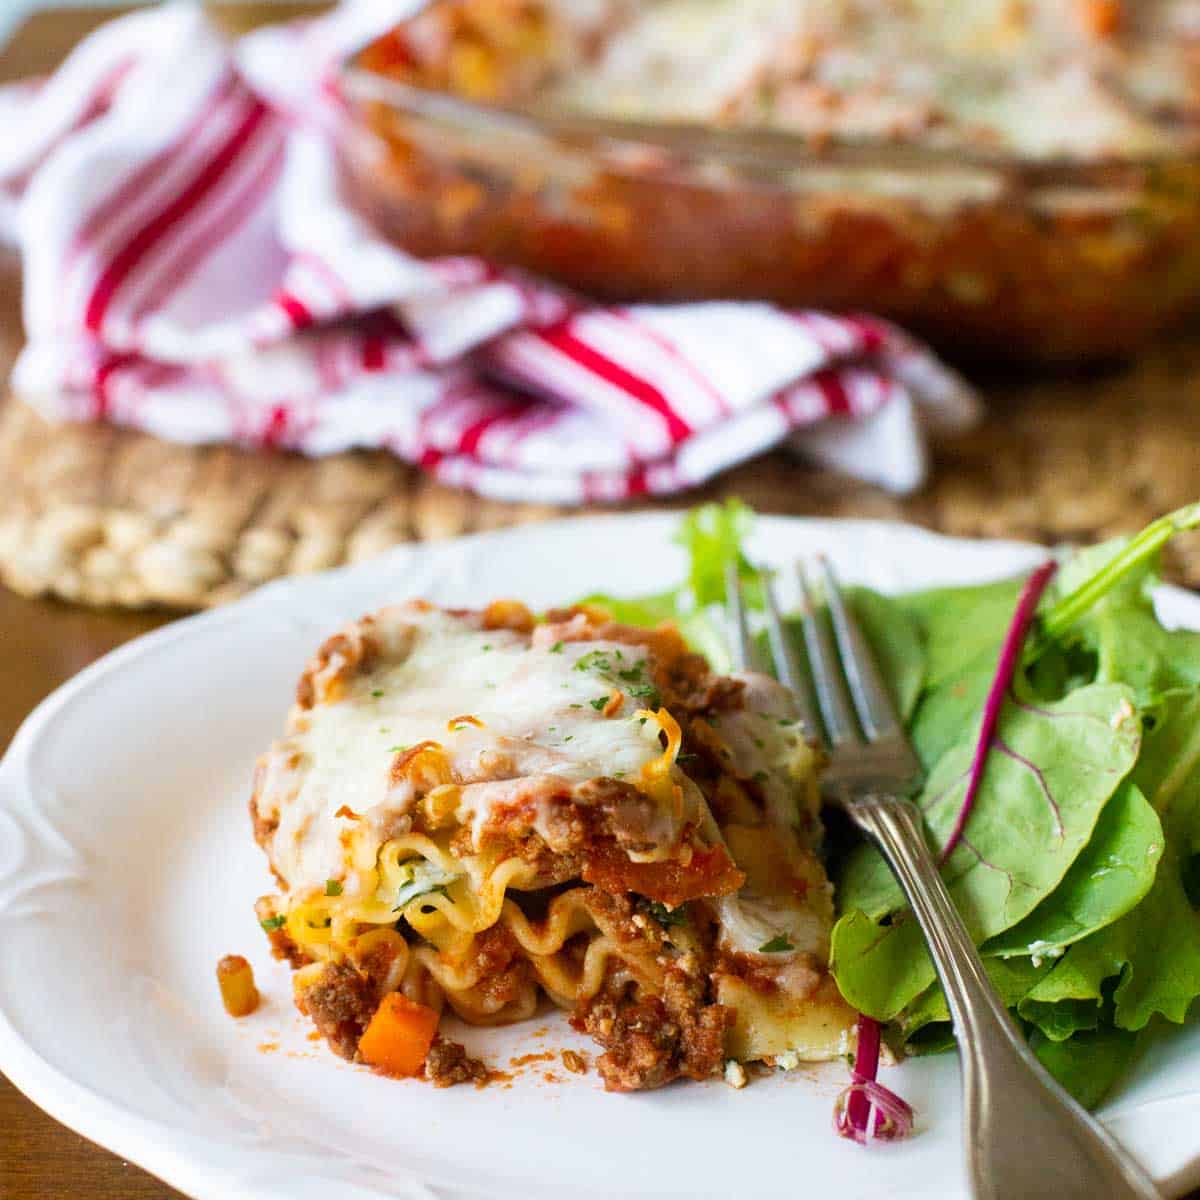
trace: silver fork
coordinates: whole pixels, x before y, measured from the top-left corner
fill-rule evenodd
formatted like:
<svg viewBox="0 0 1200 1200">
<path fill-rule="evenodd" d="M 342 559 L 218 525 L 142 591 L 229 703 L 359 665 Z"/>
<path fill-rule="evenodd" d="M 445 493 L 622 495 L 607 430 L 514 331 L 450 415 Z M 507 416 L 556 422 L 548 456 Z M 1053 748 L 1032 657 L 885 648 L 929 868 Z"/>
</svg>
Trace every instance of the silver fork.
<svg viewBox="0 0 1200 1200">
<path fill-rule="evenodd" d="M 824 560 L 818 558 L 815 571 L 829 612 L 819 612 L 802 565 L 795 567 L 803 603 L 804 658 L 798 655 L 782 622 L 770 580 L 762 574 L 767 637 L 776 676 L 795 695 L 801 718 L 830 755 L 821 790 L 825 799 L 840 806 L 881 851 L 900 884 L 921 927 L 946 997 L 959 1049 L 964 1099 L 965 1158 L 972 1194 L 980 1200 L 1026 1200 L 1037 1196 L 1062 1200 L 1161 1200 L 1157 1188 L 1114 1138 L 1054 1081 L 1037 1059 L 991 985 L 979 955 L 943 883 L 924 837 L 921 815 L 913 801 L 921 782 L 921 766 L 908 742 L 866 642 Z M 737 670 L 759 670 L 736 564 L 726 574 L 732 653 Z"/>
</svg>

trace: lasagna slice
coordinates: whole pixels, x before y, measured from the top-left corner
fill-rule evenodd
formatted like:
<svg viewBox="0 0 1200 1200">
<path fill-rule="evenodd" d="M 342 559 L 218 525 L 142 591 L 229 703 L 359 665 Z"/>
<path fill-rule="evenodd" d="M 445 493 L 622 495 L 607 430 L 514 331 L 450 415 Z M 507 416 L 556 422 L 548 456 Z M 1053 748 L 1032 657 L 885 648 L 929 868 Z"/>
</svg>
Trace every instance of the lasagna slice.
<svg viewBox="0 0 1200 1200">
<path fill-rule="evenodd" d="M 531 1017 L 543 992 L 604 1048 L 598 1067 L 610 1090 L 634 1090 L 719 1074 L 729 1061 L 821 1059 L 835 1056 L 852 1019 L 827 971 L 832 892 L 815 850 L 819 835 L 814 755 L 786 692 L 765 676 L 719 677 L 668 626 L 652 631 L 615 624 L 602 612 L 579 608 L 550 614 L 540 625 L 519 603 L 499 602 L 480 612 L 446 611 L 415 601 L 360 619 L 327 641 L 306 667 L 285 733 L 259 761 L 250 808 L 257 837 L 281 889 L 259 901 L 258 914 L 277 954 L 292 961 L 297 1003 L 337 1053 L 400 1074 L 424 1074 L 443 1084 L 479 1074 L 459 1048 L 437 1036 L 438 1017 L 446 1007 L 472 1024 L 502 1024 Z"/>
</svg>

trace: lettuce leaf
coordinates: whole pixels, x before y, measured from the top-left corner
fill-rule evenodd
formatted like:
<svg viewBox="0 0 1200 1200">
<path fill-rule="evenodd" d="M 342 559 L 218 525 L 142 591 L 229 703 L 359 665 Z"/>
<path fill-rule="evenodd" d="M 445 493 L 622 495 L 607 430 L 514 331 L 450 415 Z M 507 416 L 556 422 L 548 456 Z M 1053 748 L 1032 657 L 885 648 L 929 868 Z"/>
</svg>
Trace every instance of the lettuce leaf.
<svg viewBox="0 0 1200 1200">
<path fill-rule="evenodd" d="M 1077 1027 L 1098 1027 L 1107 984 L 1115 979 L 1113 1023 L 1120 1029 L 1140 1031 L 1157 1015 L 1182 1024 L 1200 992 L 1200 915 L 1191 905 L 1183 885 L 1178 849 L 1168 843 L 1151 891 L 1142 902 L 1119 921 L 1074 945 L 1056 966 L 1020 1003 L 1018 1012 L 1052 1038 L 1062 1036 L 1065 1030 L 1057 1010 L 1061 1006 Z"/>
<path fill-rule="evenodd" d="M 725 600 L 725 575 L 728 563 L 736 562 L 750 606 L 761 607 L 761 583 L 741 548 L 754 520 L 752 510 L 738 500 L 732 500 L 722 505 L 708 503 L 685 514 L 675 540 L 687 550 L 689 566 L 684 581 L 671 591 L 630 598 L 595 592 L 579 602 L 601 607 L 622 623 L 652 628 L 664 621 L 673 621 L 692 648 L 705 655 L 716 672 L 727 672 L 732 664 L 719 609 Z"/>
</svg>

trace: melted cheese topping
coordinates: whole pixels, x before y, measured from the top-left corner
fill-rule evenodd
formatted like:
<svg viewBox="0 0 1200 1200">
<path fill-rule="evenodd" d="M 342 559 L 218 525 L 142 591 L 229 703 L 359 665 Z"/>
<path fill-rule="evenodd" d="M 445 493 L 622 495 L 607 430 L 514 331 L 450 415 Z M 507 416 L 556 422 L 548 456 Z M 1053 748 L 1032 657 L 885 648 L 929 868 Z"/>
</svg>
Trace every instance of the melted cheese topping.
<svg viewBox="0 0 1200 1200">
<path fill-rule="evenodd" d="M 493 812 L 532 778 L 569 786 L 602 777 L 637 781 L 642 770 L 662 756 L 657 725 L 636 715 L 645 705 L 645 656 L 630 646 L 591 641 L 540 646 L 521 633 L 482 629 L 477 617 L 403 607 L 380 613 L 381 637 L 387 644 L 404 650 L 348 680 L 336 700 L 293 712 L 288 736 L 275 744 L 263 761 L 258 804 L 263 817 L 279 819 L 270 847 L 273 864 L 292 889 L 323 888 L 326 880 L 343 878 L 355 857 L 369 859 L 399 827 L 417 799 L 411 782 L 391 779 L 393 765 L 406 751 L 426 741 L 439 744 L 460 791 L 456 816 L 478 834 Z M 663 854 L 677 843 L 685 823 L 696 820 L 703 804 L 694 786 L 675 769 L 685 801 L 681 809 L 661 804 L 644 834 Z M 364 839 L 355 856 L 350 842 Z"/>
<path fill-rule="evenodd" d="M 1176 147 L 1197 113 L 1200 77 L 1196 48 L 1200 25 L 1196 0 L 956 0 L 655 0 L 635 10 L 614 9 L 607 39 L 588 64 L 573 63 L 547 98 L 556 105 L 630 119 L 728 123 L 793 130 L 819 138 L 917 140 L 934 145 L 1010 149 L 1032 156 L 1138 155 Z"/>
</svg>

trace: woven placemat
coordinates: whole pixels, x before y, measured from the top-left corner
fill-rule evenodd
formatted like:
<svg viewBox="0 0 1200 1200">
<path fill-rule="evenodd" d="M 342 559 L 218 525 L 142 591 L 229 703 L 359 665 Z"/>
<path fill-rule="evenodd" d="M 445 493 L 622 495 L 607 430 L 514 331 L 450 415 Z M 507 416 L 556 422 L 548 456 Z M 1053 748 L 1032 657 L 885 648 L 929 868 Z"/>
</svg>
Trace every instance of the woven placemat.
<svg viewBox="0 0 1200 1200">
<path fill-rule="evenodd" d="M 15 399 L 0 408 L 0 578 L 20 593 L 53 595 L 90 605 L 201 607 L 225 602 L 272 578 L 362 560 L 400 542 L 438 538 L 568 514 L 541 505 L 501 504 L 445 488 L 383 453 L 349 453 L 314 461 L 290 454 L 165 444 L 144 434 L 102 426 L 51 426 Z M 901 518 L 954 534 L 1022 538 L 1046 542 L 1083 541 L 1137 528 L 1163 511 L 1200 496 L 1200 354 L 1185 345 L 1162 349 L 1128 370 L 1090 378 L 986 385 L 991 416 L 977 432 L 934 447 L 932 482 L 917 496 L 901 499 L 781 455 L 770 455 L 729 473 L 711 486 L 672 502 L 677 507 L 713 496 L 738 495 L 763 512 Z M 1192 538 L 1172 546 L 1171 574 L 1200 587 L 1200 541 Z"/>
</svg>

